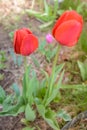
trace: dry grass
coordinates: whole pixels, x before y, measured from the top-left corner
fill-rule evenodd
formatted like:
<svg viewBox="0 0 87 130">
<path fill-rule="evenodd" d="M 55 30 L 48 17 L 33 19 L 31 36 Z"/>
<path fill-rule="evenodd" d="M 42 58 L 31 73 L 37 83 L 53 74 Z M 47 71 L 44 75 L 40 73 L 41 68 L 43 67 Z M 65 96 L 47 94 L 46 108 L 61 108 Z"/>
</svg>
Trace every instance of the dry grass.
<svg viewBox="0 0 87 130">
<path fill-rule="evenodd" d="M 16 19 L 17 21 L 22 13 L 23 14 L 25 9 L 28 8 L 33 8 L 34 6 L 34 2 L 36 1 L 32 0 L 0 0 L 0 23 L 2 23 L 8 25 L 8 24 L 10 20 L 12 25 L 13 21 L 14 23 Z"/>
<path fill-rule="evenodd" d="M 40 4 L 42 7 L 42 0 L 0 0 L 0 23 L 2 24 L 7 28 L 8 28 L 14 25 L 19 21 L 21 21 L 21 15 L 22 17 L 24 13 L 25 15 L 25 9 L 31 9 L 29 8 L 37 10 L 40 8 Z"/>
</svg>

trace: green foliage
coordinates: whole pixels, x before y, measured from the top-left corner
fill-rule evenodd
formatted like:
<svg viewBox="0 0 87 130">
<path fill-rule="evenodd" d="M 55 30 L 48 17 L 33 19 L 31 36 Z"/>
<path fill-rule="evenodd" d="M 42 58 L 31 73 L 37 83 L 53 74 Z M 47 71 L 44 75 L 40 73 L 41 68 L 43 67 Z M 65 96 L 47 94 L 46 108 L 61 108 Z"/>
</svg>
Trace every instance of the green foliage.
<svg viewBox="0 0 87 130">
<path fill-rule="evenodd" d="M 6 97 L 6 94 L 2 87 L 0 85 L 0 104 L 3 102 Z"/>
<path fill-rule="evenodd" d="M 29 121 L 34 121 L 36 117 L 35 112 L 34 112 L 29 104 L 27 104 L 25 110 L 25 118 Z"/>
<path fill-rule="evenodd" d="M 0 51 L 0 69 L 4 69 L 6 67 L 5 64 L 5 63 L 7 59 L 6 60 L 6 55 L 4 51 Z"/>
<path fill-rule="evenodd" d="M 15 95 L 14 93 L 10 95 L 6 95 L 4 90 L 1 88 L 0 89 L 1 91 L 0 92 L 2 93 L 0 97 L 0 102 L 1 100 L 0 104 L 1 103 L 3 109 L 2 110 L 1 112 L 0 110 L 0 116 L 9 116 L 10 115 L 15 116 L 22 112 L 23 112 L 25 107 L 24 106 L 23 99 L 21 95 L 19 96 L 17 96 L 18 91 Z M 17 90 L 17 85 L 15 89 L 15 85 L 14 87 L 14 90 Z"/>
<path fill-rule="evenodd" d="M 65 121 L 70 121 L 71 119 L 70 115 L 67 113 L 65 113 L 67 112 L 63 110 L 59 110 L 57 114 L 57 116 L 61 118 Z"/>
<path fill-rule="evenodd" d="M 73 1 L 74 0 L 64 0 L 60 6 L 60 9 L 63 10 L 75 10 L 83 16 L 84 20 L 87 20 L 87 16 L 86 18 L 87 14 L 87 2 L 82 2 L 81 0 L 77 0 Z"/>
<path fill-rule="evenodd" d="M 42 30 L 45 29 L 46 29 L 50 26 L 53 25 L 53 24 L 58 16 L 59 16 L 66 10 L 75 10 L 82 15 L 85 20 L 87 20 L 87 3 L 85 2 L 80 1 L 82 0 L 74 0 L 76 1 L 70 0 L 65 0 L 60 4 L 58 4 L 58 0 L 54 0 L 53 3 L 55 4 L 50 5 L 52 4 L 48 4 L 46 0 L 43 1 L 44 6 L 44 10 L 43 12 L 39 12 L 31 9 L 26 9 L 26 13 L 30 16 L 33 16 L 42 22 L 43 24 L 38 27 Z"/>
<path fill-rule="evenodd" d="M 87 53 L 87 35 L 86 30 L 83 30 L 83 31 L 80 38 L 78 46 L 80 49 L 81 50 L 86 53 Z"/>
<path fill-rule="evenodd" d="M 78 64 L 78 66 L 80 70 L 82 80 L 85 81 L 87 80 L 87 63 L 83 63 L 79 61 L 77 62 Z"/>
<path fill-rule="evenodd" d="M 34 109 L 33 110 L 33 105 L 35 105 L 39 114 L 43 117 L 43 118 L 53 129 L 58 130 L 59 130 L 59 126 L 56 120 L 56 112 L 52 110 L 51 109 L 49 106 L 51 102 L 53 102 L 57 96 L 58 93 L 61 86 L 62 79 L 64 74 L 64 72 L 61 72 L 64 66 L 64 64 L 63 64 L 56 66 L 57 58 L 57 56 L 54 57 L 56 57 L 53 64 L 53 68 L 52 75 L 49 76 L 47 72 L 43 71 L 45 75 L 45 78 L 40 82 L 37 78 L 36 74 L 34 70 L 31 71 L 31 66 L 26 67 L 26 69 L 24 75 L 23 82 L 22 87 L 23 85 L 22 93 L 23 94 L 21 94 L 17 84 L 13 84 L 12 87 L 12 88 L 14 91 L 14 93 L 10 95 L 6 95 L 6 97 L 3 89 L 2 90 L 1 103 L 3 107 L 3 109 L 0 113 L 0 116 L 10 115 L 14 116 L 18 115 L 18 113 L 24 112 L 25 114 L 25 119 L 28 121 L 34 121 L 36 117 L 36 113 Z M 60 76 L 59 80 L 57 80 L 57 77 L 59 74 Z M 56 56 L 58 53 L 57 51 L 57 53 Z M 58 49 L 57 50 L 58 52 Z"/>
<path fill-rule="evenodd" d="M 13 40 L 13 38 L 14 32 L 12 30 L 9 34 L 10 39 Z"/>
<path fill-rule="evenodd" d="M 81 0 L 74 0 L 76 1 L 70 0 L 65 0 L 61 3 L 60 8 L 66 10 L 71 9 L 76 10 L 79 5 L 81 2 Z"/>
<path fill-rule="evenodd" d="M 20 67 L 23 61 L 23 57 L 21 55 L 17 55 L 12 51 L 14 50 L 10 50 L 10 53 L 14 62 L 14 64 L 18 66 L 19 67 Z"/>
<path fill-rule="evenodd" d="M 52 44 L 47 44 L 46 41 L 44 41 L 40 43 L 38 51 L 43 55 L 44 55 L 47 61 L 47 62 L 51 62 L 51 61 L 55 56 L 57 51 L 57 47 L 58 46 L 54 47 L 56 45 Z"/>
<path fill-rule="evenodd" d="M 21 130 L 35 130 L 35 128 L 27 127 L 26 127 Z"/>
<path fill-rule="evenodd" d="M 38 12 L 30 9 L 26 9 L 26 11 L 29 16 L 33 16 L 40 20 L 40 21 L 44 22 L 44 24 L 38 27 L 40 27 L 40 29 L 42 29 L 46 28 L 50 26 L 54 23 L 54 19 L 55 20 L 57 16 L 58 4 L 58 0 L 54 0 L 54 4 L 52 8 L 52 6 L 48 4 L 46 0 L 43 0 L 44 7 L 44 11 L 42 12 Z"/>
<path fill-rule="evenodd" d="M 49 108 L 45 108 L 44 105 L 37 105 L 37 107 L 38 111 L 43 118 L 52 128 L 56 130 L 60 130 L 57 122 L 55 118 L 56 117 L 56 113 Z"/>
<path fill-rule="evenodd" d="M 4 51 L 0 51 L 0 69 L 5 69 L 6 67 L 5 63 L 7 59 L 6 60 L 6 55 Z M 4 75 L 2 74 L 0 74 L 0 80 L 3 80 L 4 79 Z"/>
<path fill-rule="evenodd" d="M 15 96 L 18 96 L 16 97 L 20 96 L 20 90 L 17 84 L 15 82 L 12 86 L 12 88 L 15 93 L 14 92 Z"/>
</svg>

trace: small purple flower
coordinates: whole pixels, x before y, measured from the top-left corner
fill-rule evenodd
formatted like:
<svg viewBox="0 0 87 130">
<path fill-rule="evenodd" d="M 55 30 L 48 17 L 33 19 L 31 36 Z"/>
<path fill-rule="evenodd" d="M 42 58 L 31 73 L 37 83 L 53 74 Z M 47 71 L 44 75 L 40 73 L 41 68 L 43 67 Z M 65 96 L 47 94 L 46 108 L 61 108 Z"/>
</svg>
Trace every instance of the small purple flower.
<svg viewBox="0 0 87 130">
<path fill-rule="evenodd" d="M 47 44 L 48 43 L 52 43 L 54 38 L 53 37 L 51 34 L 47 34 L 46 37 Z"/>
</svg>

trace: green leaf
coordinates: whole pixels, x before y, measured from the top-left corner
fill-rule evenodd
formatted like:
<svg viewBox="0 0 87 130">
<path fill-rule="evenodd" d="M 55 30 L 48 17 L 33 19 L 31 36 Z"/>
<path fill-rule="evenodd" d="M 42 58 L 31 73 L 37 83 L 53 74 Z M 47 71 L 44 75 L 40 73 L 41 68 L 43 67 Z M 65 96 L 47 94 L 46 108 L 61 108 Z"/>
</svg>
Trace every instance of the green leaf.
<svg viewBox="0 0 87 130">
<path fill-rule="evenodd" d="M 31 66 L 29 66 L 28 68 L 27 66 L 23 79 L 23 86 L 22 84 L 23 88 L 22 95 L 24 99 L 25 103 L 27 103 L 27 101 L 28 101 L 26 96 L 27 90 L 29 86 L 29 76 L 31 68 Z"/>
<path fill-rule="evenodd" d="M 79 42 L 78 46 L 79 44 L 78 48 L 80 45 L 80 49 L 86 53 L 87 53 L 87 35 L 86 30 L 83 30 L 80 38 Z"/>
<path fill-rule="evenodd" d="M 22 97 L 19 97 L 17 104 L 13 105 L 11 103 L 9 104 L 6 102 L 4 102 L 3 107 L 3 111 L 0 112 L 0 116 L 7 116 L 11 115 L 12 116 L 16 116 L 20 113 L 24 111 L 25 107 L 22 105 L 24 104 L 23 99 Z M 10 100 L 11 100 L 11 99 L 10 98 Z M 9 100 L 8 99 L 8 101 L 9 101 Z M 7 104 L 6 105 L 6 103 L 7 103 Z"/>
<path fill-rule="evenodd" d="M 82 3 L 82 1 L 77 7 L 76 11 L 79 13 L 81 13 L 83 10 L 85 2 Z"/>
<path fill-rule="evenodd" d="M 6 97 L 6 94 L 3 88 L 0 86 L 0 103 L 2 103 Z"/>
<path fill-rule="evenodd" d="M 59 74 L 62 70 L 65 64 L 64 63 L 59 65 L 55 68 L 54 78 L 53 83 L 55 83 Z"/>
<path fill-rule="evenodd" d="M 17 58 L 15 54 L 11 48 L 10 50 L 10 54 L 12 57 L 15 65 L 16 64 L 17 66 Z"/>
<path fill-rule="evenodd" d="M 3 80 L 4 78 L 4 74 L 0 74 L 0 80 Z"/>
<path fill-rule="evenodd" d="M 58 0 L 55 0 L 54 3 L 54 12 L 53 16 L 54 14 L 54 19 L 57 17 L 57 13 L 59 5 L 58 4 Z"/>
<path fill-rule="evenodd" d="M 86 64 L 79 61 L 77 62 L 78 64 L 78 66 L 80 70 L 81 76 L 83 81 L 87 80 L 87 65 L 84 65 Z"/>
<path fill-rule="evenodd" d="M 31 55 L 31 57 L 33 61 L 35 66 L 39 68 L 40 67 L 40 63 L 39 62 L 35 57 Z"/>
<path fill-rule="evenodd" d="M 13 59 L 14 63 L 14 64 L 20 67 L 21 63 L 22 65 L 23 57 L 20 55 L 16 55 L 12 49 L 10 49 L 10 53 Z"/>
<path fill-rule="evenodd" d="M 12 31 L 10 33 L 9 31 L 9 36 L 12 40 L 13 38 L 14 32 Z"/>
<path fill-rule="evenodd" d="M 47 0 L 44 0 L 44 2 L 45 14 L 46 12 L 48 16 L 49 14 L 49 6 L 47 2 L 45 1 Z"/>
<path fill-rule="evenodd" d="M 4 62 L 8 59 L 6 59 L 6 55 L 4 51 L 0 51 L 0 62 Z"/>
<path fill-rule="evenodd" d="M 32 16 L 39 17 L 40 17 L 41 13 L 30 9 L 26 9 L 26 13 L 27 13 Z"/>
<path fill-rule="evenodd" d="M 70 121 L 71 119 L 70 115 L 67 113 L 65 112 L 67 111 L 61 110 L 59 112 L 58 110 L 57 117 L 63 118 L 62 119 L 65 121 Z"/>
<path fill-rule="evenodd" d="M 65 89 L 76 89 L 81 90 L 79 89 L 83 90 L 81 89 L 86 88 L 86 84 L 82 83 L 83 84 L 76 84 L 72 85 L 66 84 L 62 84 L 62 88 Z"/>
<path fill-rule="evenodd" d="M 25 118 L 29 121 L 34 121 L 36 117 L 35 112 L 34 112 L 29 104 L 26 105 L 25 114 Z"/>
<path fill-rule="evenodd" d="M 42 30 L 47 28 L 53 24 L 55 22 L 52 20 L 50 20 L 45 23 L 39 26 L 40 29 Z"/>
<path fill-rule="evenodd" d="M 16 96 L 20 96 L 20 90 L 17 84 L 15 82 L 12 86 L 12 88 L 14 91 L 16 95 Z"/>
<path fill-rule="evenodd" d="M 59 130 L 61 129 L 57 126 L 56 126 L 55 122 L 51 119 L 49 118 L 45 118 L 45 121 L 55 130 Z"/>
<path fill-rule="evenodd" d="M 42 105 L 37 105 L 37 108 L 39 113 L 43 118 L 44 116 L 46 111 L 44 106 Z"/>
<path fill-rule="evenodd" d="M 55 112 L 50 109 L 45 108 L 43 105 L 37 105 L 37 108 L 39 113 L 43 118 L 52 128 L 56 130 L 60 130 L 57 122 L 55 118 L 56 115 Z"/>
<path fill-rule="evenodd" d="M 32 105 L 34 100 L 34 95 L 36 98 L 36 96 L 38 92 L 39 83 L 38 80 L 36 76 L 36 72 L 34 71 L 32 71 L 32 76 L 28 83 L 28 88 L 27 89 L 26 96 L 30 105 Z"/>
<path fill-rule="evenodd" d="M 33 128 L 32 128 L 28 126 L 28 127 L 23 128 L 22 130 L 35 130 L 34 126 Z"/>
<path fill-rule="evenodd" d="M 17 65 L 20 67 L 23 61 L 23 57 L 20 55 L 18 56 L 17 57 Z"/>
<path fill-rule="evenodd" d="M 0 63 L 0 69 L 2 69 L 6 68 L 5 64 L 4 63 Z"/>
<path fill-rule="evenodd" d="M 62 15 L 64 11 L 64 9 L 59 9 L 61 10 L 57 10 L 57 14 L 60 15 Z"/>
<path fill-rule="evenodd" d="M 44 41 L 40 43 L 38 50 L 41 52 L 43 52 L 45 48 L 46 44 L 46 43 L 45 39 Z"/>
<path fill-rule="evenodd" d="M 52 92 L 46 100 L 45 98 L 46 101 L 45 106 L 48 106 L 52 100 L 53 101 L 55 99 L 59 91 L 58 91 L 61 87 L 61 83 L 64 75 L 64 71 L 63 71 L 57 84 L 52 87 L 54 87 Z"/>
</svg>

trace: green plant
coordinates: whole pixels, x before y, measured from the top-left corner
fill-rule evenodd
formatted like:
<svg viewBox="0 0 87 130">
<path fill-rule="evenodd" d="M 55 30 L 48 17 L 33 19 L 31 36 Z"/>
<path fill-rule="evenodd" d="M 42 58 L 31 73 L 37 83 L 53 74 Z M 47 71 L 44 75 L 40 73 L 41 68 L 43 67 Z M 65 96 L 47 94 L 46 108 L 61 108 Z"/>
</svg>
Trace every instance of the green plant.
<svg viewBox="0 0 87 130">
<path fill-rule="evenodd" d="M 6 95 L 3 89 L 1 88 L 2 91 L 0 91 L 2 94 L 2 96 L 0 98 L 3 109 L 0 113 L 0 116 L 9 115 L 11 115 L 16 116 L 18 113 L 25 112 L 25 119 L 29 121 L 34 121 L 36 117 L 35 111 L 33 107 L 34 104 L 37 108 L 38 113 L 39 113 L 50 126 L 56 130 L 60 129 L 55 118 L 57 117 L 56 113 L 49 107 L 50 103 L 54 100 L 59 92 L 60 86 L 61 88 L 61 83 L 63 76 L 64 72 L 61 73 L 60 78 L 57 82 L 57 75 L 60 74 L 61 71 L 64 65 L 65 64 L 58 65 L 60 66 L 54 66 L 56 65 L 57 55 L 56 55 L 53 66 L 52 75 L 49 76 L 45 71 L 43 71 L 45 75 L 45 79 L 40 82 L 39 81 L 37 78 L 35 71 L 33 70 L 30 77 L 29 78 L 29 74 L 31 71 L 31 66 L 27 67 L 24 75 L 23 82 L 23 90 L 21 95 L 20 92 L 20 91 L 17 85 L 18 84 L 13 84 L 12 89 L 13 89 L 15 93 L 10 95 Z"/>
<path fill-rule="evenodd" d="M 81 3 L 81 0 L 74 0 L 76 1 L 69 0 L 65 0 L 61 3 L 60 7 L 61 9 L 66 10 L 71 9 L 76 10 Z"/>
<path fill-rule="evenodd" d="M 62 85 L 62 82 L 64 74 L 64 64 L 57 65 L 58 58 L 60 47 L 60 45 L 70 46 L 74 46 L 77 42 L 81 32 L 82 28 L 83 20 L 82 18 L 77 12 L 73 11 L 66 11 L 61 17 L 59 21 L 57 21 L 57 23 L 53 28 L 53 35 L 57 41 L 61 41 L 59 45 L 58 43 L 56 48 L 53 44 L 50 48 L 50 50 L 46 49 L 46 48 L 45 44 L 41 44 L 40 48 L 39 46 L 39 51 L 41 51 L 46 57 L 49 62 L 50 62 L 51 58 L 55 57 L 54 58 L 52 66 L 51 73 L 49 74 L 45 71 L 43 69 L 39 68 L 42 73 L 44 76 L 40 82 L 35 71 L 36 70 L 33 70 L 31 65 L 27 66 L 26 56 L 27 56 L 34 52 L 38 47 L 38 39 L 29 29 L 25 28 L 20 29 L 15 32 L 14 37 L 14 47 L 15 53 L 24 56 L 24 67 L 25 71 L 22 82 L 22 90 L 21 92 L 17 84 L 13 84 L 12 88 L 14 92 L 14 93 L 7 95 L 4 90 L 0 87 L 0 93 L 1 91 L 0 98 L 0 105 L 2 106 L 2 110 L 0 112 L 0 116 L 6 116 L 10 115 L 15 116 L 23 112 L 25 115 L 25 119 L 21 120 L 26 124 L 26 126 L 25 130 L 28 129 L 32 130 L 36 128 L 31 128 L 28 123 L 32 122 L 36 119 L 37 115 L 42 117 L 49 125 L 51 127 L 55 130 L 60 130 L 60 127 L 56 119 L 58 117 L 62 118 L 66 121 L 67 121 L 71 120 L 70 116 L 63 110 L 56 111 L 51 107 L 51 103 L 55 101 L 59 102 L 60 100 L 60 94 L 61 96 L 60 90 L 68 88 L 68 86 L 69 85 Z M 82 83 L 81 85 L 75 85 L 74 88 L 71 84 L 69 87 L 73 88 L 78 89 L 78 86 L 79 86 L 83 87 Z M 37 61 L 37 59 L 33 58 L 35 65 L 39 66 L 39 64 Z M 73 26 L 74 30 L 72 32 L 72 28 Z M 72 37 L 70 39 L 70 37 L 72 33 Z M 53 48 L 56 50 L 51 50 Z M 79 17 L 77 19 L 76 15 L 77 16 Z M 36 126 L 38 129 L 40 128 Z M 53 54 L 52 55 L 52 56 L 49 55 Z M 53 51 L 52 53 L 50 52 Z"/>
<path fill-rule="evenodd" d="M 6 63 L 6 55 L 4 51 L 0 51 L 0 69 L 4 69 L 6 67 L 4 63 L 5 61 Z"/>
<path fill-rule="evenodd" d="M 4 51 L 0 51 L 0 69 L 2 69 L 6 68 L 6 67 L 5 63 L 7 59 L 6 60 L 6 55 Z M 0 80 L 3 80 L 4 76 L 3 74 L 0 74 Z"/>
<path fill-rule="evenodd" d="M 19 68 L 23 62 L 23 57 L 20 55 L 16 55 L 13 50 L 10 50 L 10 54 L 13 60 L 14 64 L 18 66 Z"/>
<path fill-rule="evenodd" d="M 43 0 L 44 7 L 44 11 L 42 12 L 38 12 L 31 9 L 26 9 L 27 14 L 30 16 L 30 15 L 35 17 L 41 21 L 42 21 L 43 24 L 39 26 L 40 29 L 44 29 L 45 27 L 45 29 L 53 24 L 55 19 L 57 18 L 57 11 L 59 6 L 58 5 L 58 0 L 54 0 L 54 5 L 53 6 L 48 4 L 46 0 Z"/>
<path fill-rule="evenodd" d="M 82 80 L 85 81 L 87 80 L 87 62 L 83 63 L 80 61 L 76 62 L 78 63 L 78 66 L 80 70 Z"/>
<path fill-rule="evenodd" d="M 87 51 L 87 34 L 85 29 L 83 29 L 83 31 L 79 41 L 78 47 L 81 51 L 85 52 L 86 55 Z"/>
<path fill-rule="evenodd" d="M 47 62 L 51 62 L 51 61 L 56 54 L 57 50 L 57 46 L 54 45 L 56 44 L 51 43 L 53 44 L 47 44 L 46 41 L 44 41 L 40 43 L 38 50 L 42 55 L 44 55 L 47 61 Z"/>
<path fill-rule="evenodd" d="M 60 10 L 65 10 L 63 11 L 68 10 L 75 10 L 83 16 L 84 20 L 87 20 L 87 16 L 86 18 L 87 14 L 87 3 L 85 2 L 80 1 L 82 0 L 74 0 L 76 1 L 70 0 L 64 0 L 61 4 L 60 6 Z"/>
</svg>

